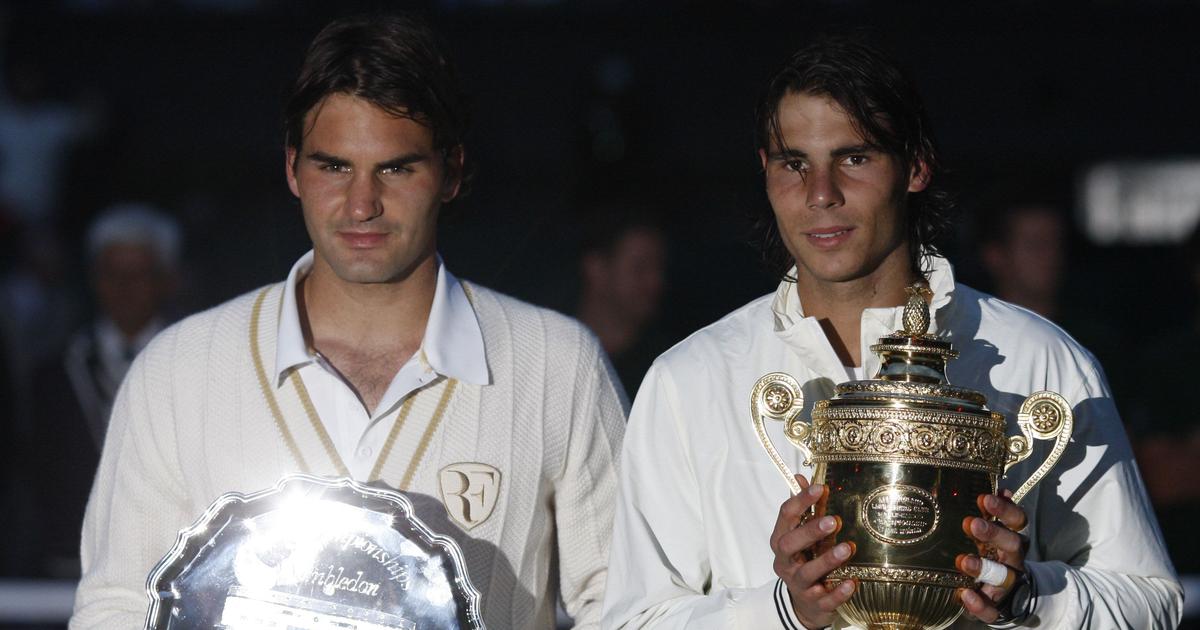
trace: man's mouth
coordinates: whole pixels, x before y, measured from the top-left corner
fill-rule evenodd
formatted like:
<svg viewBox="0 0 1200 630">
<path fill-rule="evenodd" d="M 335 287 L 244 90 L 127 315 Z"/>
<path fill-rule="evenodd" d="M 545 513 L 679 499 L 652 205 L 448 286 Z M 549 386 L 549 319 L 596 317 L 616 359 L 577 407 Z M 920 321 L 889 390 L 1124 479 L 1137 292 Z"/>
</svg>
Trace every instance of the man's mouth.
<svg viewBox="0 0 1200 630">
<path fill-rule="evenodd" d="M 831 226 L 827 228 L 820 228 L 806 233 L 809 243 L 820 248 L 833 248 L 838 246 L 847 240 L 854 228 L 847 226 Z"/>
<path fill-rule="evenodd" d="M 387 237 L 387 233 L 371 232 L 351 232 L 347 231 L 338 233 L 339 237 L 352 248 L 369 248 L 377 246 L 384 242 Z"/>
<path fill-rule="evenodd" d="M 812 232 L 808 235 L 820 239 L 829 239 L 838 237 L 849 232 L 849 229 L 844 229 L 831 232 Z"/>
</svg>

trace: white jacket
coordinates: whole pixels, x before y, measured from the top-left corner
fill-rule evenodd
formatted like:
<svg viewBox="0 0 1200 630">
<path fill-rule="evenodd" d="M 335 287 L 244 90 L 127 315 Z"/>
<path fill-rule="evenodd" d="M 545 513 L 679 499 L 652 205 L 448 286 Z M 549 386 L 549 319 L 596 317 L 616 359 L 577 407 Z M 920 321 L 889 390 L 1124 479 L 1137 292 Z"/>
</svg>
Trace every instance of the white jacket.
<svg viewBox="0 0 1200 630">
<path fill-rule="evenodd" d="M 409 492 L 418 517 L 433 529 L 457 539 L 463 550 L 469 577 L 482 594 L 481 611 L 488 628 L 554 628 L 554 594 L 559 591 L 568 611 L 586 626 L 598 623 L 615 491 L 615 460 L 624 426 L 622 397 L 595 338 L 574 320 L 471 285 L 472 304 L 482 330 L 490 382 L 484 385 L 459 382 L 427 442 L 409 449 L 398 443 L 382 466 L 380 478 L 393 487 L 412 470 Z M 272 487 L 282 476 L 301 471 L 266 401 L 254 364 L 274 358 L 282 283 L 246 295 L 177 324 L 158 336 L 135 362 L 118 395 L 85 522 L 82 545 L 83 575 L 70 628 L 106 630 L 142 628 L 150 600 L 145 589 L 147 575 L 173 544 L 179 530 L 193 523 L 220 494 L 233 491 L 246 493 Z M 482 463 L 498 470 L 497 499 L 488 517 L 464 526 L 439 489 L 439 470 L 464 463 Z M 309 423 L 299 393 L 285 381 L 272 387 L 302 459 L 314 475 L 337 475 L 319 435 Z M 407 423 L 429 423 L 448 382 L 441 378 L 418 391 Z M 251 322 L 257 310 L 263 322 L 251 336 Z"/>
<path fill-rule="evenodd" d="M 602 626 L 708 629 L 792 627 L 782 617 L 793 615 L 786 589 L 773 573 L 769 539 L 781 504 L 789 495 L 789 487 L 756 438 L 750 414 L 750 392 L 757 379 L 770 372 L 788 372 L 803 385 L 806 419 L 816 401 L 834 396 L 834 385 L 850 379 L 815 318 L 804 318 L 794 284 L 784 282 L 772 296 L 761 297 L 691 336 L 656 360 L 635 399 L 623 449 L 617 512 Z M 990 408 L 1007 415 L 1010 434 L 1016 434 L 1015 413 L 1026 396 L 1043 388 L 1061 393 L 1075 409 L 1074 438 L 1057 466 L 1022 502 L 1030 519 L 1027 565 L 1039 588 L 1034 624 L 1042 628 L 1175 628 L 1181 614 L 1182 596 L 1103 373 L 1092 356 L 1056 326 L 1030 312 L 954 282 L 949 263 L 933 257 L 930 281 L 936 320 L 931 328 L 953 342 L 961 356 L 949 364 L 949 381 L 985 393 Z M 861 322 L 861 347 L 865 350 L 880 337 L 901 328 L 902 307 L 865 309 Z M 812 476 L 800 453 L 785 440 L 782 422 L 771 422 L 768 431 L 792 471 Z M 1015 489 L 1042 463 L 1048 446 L 1044 442 L 999 485 Z M 880 358 L 864 351 L 865 374 L 876 374 Z M 963 617 L 953 628 L 981 627 Z"/>
</svg>

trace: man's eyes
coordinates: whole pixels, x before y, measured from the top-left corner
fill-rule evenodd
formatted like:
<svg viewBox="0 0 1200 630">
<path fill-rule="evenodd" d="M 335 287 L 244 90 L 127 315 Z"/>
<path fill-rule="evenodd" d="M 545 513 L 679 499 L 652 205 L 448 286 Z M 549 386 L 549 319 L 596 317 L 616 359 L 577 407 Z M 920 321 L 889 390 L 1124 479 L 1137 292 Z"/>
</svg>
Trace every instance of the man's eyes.
<svg viewBox="0 0 1200 630">
<path fill-rule="evenodd" d="M 851 154 L 841 158 L 841 163 L 846 166 L 863 166 L 870 162 L 870 157 L 865 154 Z M 806 173 L 810 168 L 809 164 L 802 160 L 784 160 L 783 167 L 788 171 L 800 173 Z"/>
<path fill-rule="evenodd" d="M 347 164 L 337 163 L 322 163 L 317 167 L 320 171 L 332 173 L 347 174 L 352 172 L 351 166 Z M 409 166 L 392 166 L 380 168 L 378 172 L 382 175 L 408 174 L 413 172 L 413 168 Z"/>
</svg>

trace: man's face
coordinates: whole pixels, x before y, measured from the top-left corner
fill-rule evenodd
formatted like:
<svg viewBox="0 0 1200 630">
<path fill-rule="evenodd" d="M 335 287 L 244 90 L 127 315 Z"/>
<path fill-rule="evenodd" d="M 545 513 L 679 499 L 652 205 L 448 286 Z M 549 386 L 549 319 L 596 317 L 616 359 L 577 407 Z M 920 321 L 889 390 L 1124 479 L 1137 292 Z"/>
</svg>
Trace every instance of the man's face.
<svg viewBox="0 0 1200 630">
<path fill-rule="evenodd" d="M 909 265 L 903 208 L 908 193 L 923 190 L 927 182 L 917 168 L 912 174 L 904 172 L 897 159 L 873 146 L 856 131 L 850 117 L 829 97 L 804 93 L 789 93 L 781 99 L 778 110 L 779 130 L 785 147 L 772 146 L 770 152 L 760 151 L 766 178 L 766 188 L 784 244 L 796 262 L 798 279 L 807 285 L 853 281 L 873 275 L 883 267 L 906 273 L 899 265 Z"/>
<path fill-rule="evenodd" d="M 589 290 L 596 292 L 602 299 L 621 310 L 624 316 L 640 325 L 645 323 L 657 314 L 664 287 L 666 260 L 666 245 L 661 234 L 654 228 L 638 227 L 625 232 L 614 244 L 610 252 L 593 252 L 584 259 L 584 271 Z"/>
<path fill-rule="evenodd" d="M 136 334 L 159 313 L 171 290 L 171 276 L 164 271 L 154 250 L 148 246 L 135 244 L 115 243 L 102 248 L 94 260 L 93 284 L 100 309 L 124 333 L 131 336 Z"/>
<path fill-rule="evenodd" d="M 299 155 L 293 148 L 286 151 L 288 185 L 301 202 L 306 226 L 315 250 L 314 273 L 325 273 L 324 266 L 343 282 L 366 284 L 394 282 L 407 278 L 419 265 L 431 260 L 436 248 L 436 223 L 440 205 L 457 195 L 462 151 L 455 151 L 448 159 L 434 149 L 431 129 L 410 119 L 393 116 L 365 100 L 341 93 L 330 95 L 308 113 Z"/>
<path fill-rule="evenodd" d="M 1052 208 L 1036 206 L 1015 209 L 1009 222 L 1007 239 L 1001 244 L 992 247 L 984 252 L 984 260 L 998 284 L 1006 284 L 1023 295 L 1054 296 L 1060 287 L 1065 253 L 1065 237 L 1062 219 Z"/>
</svg>

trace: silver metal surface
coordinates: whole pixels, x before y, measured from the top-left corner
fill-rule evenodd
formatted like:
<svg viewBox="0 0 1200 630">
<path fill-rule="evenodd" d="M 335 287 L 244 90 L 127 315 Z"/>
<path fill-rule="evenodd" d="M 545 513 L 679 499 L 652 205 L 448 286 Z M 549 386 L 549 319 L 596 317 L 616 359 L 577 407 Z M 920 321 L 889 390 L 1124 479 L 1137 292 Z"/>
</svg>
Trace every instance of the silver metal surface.
<svg viewBox="0 0 1200 630">
<path fill-rule="evenodd" d="M 181 532 L 174 546 L 148 577 L 147 588 L 151 602 L 145 626 L 147 630 L 223 629 L 228 630 L 378 630 L 483 629 L 478 593 L 467 577 L 461 550 L 451 538 L 433 533 L 415 517 L 410 501 L 398 492 L 347 480 L 295 475 L 283 479 L 273 488 L 247 495 L 232 493 L 221 496 L 194 525 Z"/>
</svg>

